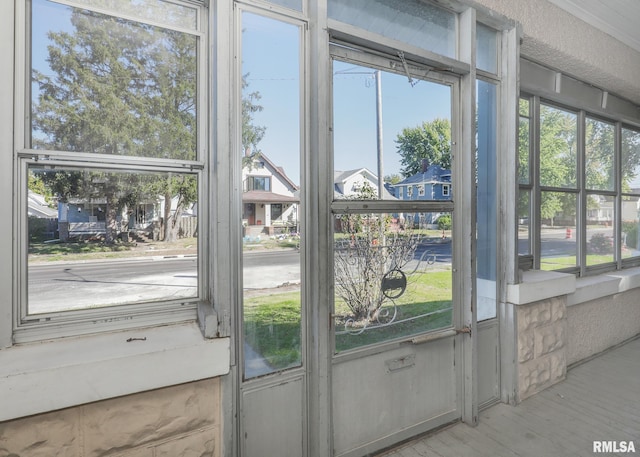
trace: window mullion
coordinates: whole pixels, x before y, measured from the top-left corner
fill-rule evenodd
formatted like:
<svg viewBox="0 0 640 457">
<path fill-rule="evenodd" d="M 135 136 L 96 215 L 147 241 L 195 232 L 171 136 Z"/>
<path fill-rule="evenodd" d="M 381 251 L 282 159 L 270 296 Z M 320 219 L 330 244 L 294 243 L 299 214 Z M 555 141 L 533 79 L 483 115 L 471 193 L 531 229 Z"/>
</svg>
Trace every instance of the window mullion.
<svg viewBox="0 0 640 457">
<path fill-rule="evenodd" d="M 540 177 L 540 97 L 534 96 L 530 101 L 530 170 L 530 176 L 533 186 L 530 204 L 532 206 L 530 226 L 531 234 L 531 251 L 534 257 L 533 269 L 540 269 L 541 265 L 541 208 L 540 204 L 541 200 Z"/>
<path fill-rule="evenodd" d="M 578 113 L 577 132 L 577 180 L 576 185 L 578 189 L 578 204 L 576 222 L 576 226 L 578 250 L 577 254 L 580 276 L 584 276 L 586 271 L 587 255 L 587 223 L 586 219 L 588 194 L 586 190 L 586 172 L 585 168 L 586 160 L 586 152 L 585 148 L 586 140 L 586 114 L 583 110 Z"/>
</svg>

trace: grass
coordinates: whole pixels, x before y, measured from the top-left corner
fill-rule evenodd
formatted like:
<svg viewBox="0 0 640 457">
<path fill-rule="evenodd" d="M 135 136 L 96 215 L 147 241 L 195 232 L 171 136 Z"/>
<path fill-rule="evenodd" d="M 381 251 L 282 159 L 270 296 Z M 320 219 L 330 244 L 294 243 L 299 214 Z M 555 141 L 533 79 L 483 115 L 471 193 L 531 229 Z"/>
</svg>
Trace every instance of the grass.
<svg viewBox="0 0 640 457">
<path fill-rule="evenodd" d="M 568 256 L 564 257 L 550 257 L 541 259 L 540 268 L 544 271 L 552 271 L 576 266 L 576 256 Z M 613 262 L 613 255 L 611 254 L 604 255 L 594 254 L 587 254 L 587 265 L 592 266 L 609 263 Z"/>
<path fill-rule="evenodd" d="M 266 250 L 270 250 L 286 248 L 295 248 L 299 246 L 299 239 L 288 238 L 288 239 L 279 240 L 275 239 L 269 239 L 261 240 L 257 242 L 247 242 L 243 243 L 243 251 Z"/>
<path fill-rule="evenodd" d="M 300 332 L 301 326 L 301 311 L 300 292 L 288 292 L 261 296 L 245 299 L 244 304 L 244 329 L 245 341 L 257 352 L 262 355 L 270 365 L 276 369 L 281 369 L 298 364 L 301 359 L 301 336 Z"/>
<path fill-rule="evenodd" d="M 450 326 L 452 321 L 452 311 L 447 309 L 452 307 L 451 293 L 452 285 L 451 270 L 429 271 L 429 272 L 408 277 L 408 286 L 404 294 L 396 300 L 396 317 L 392 325 L 377 325 L 370 323 L 368 328 L 363 333 L 357 334 L 361 327 L 345 327 L 344 323 L 350 311 L 344 302 L 336 301 L 336 330 L 335 349 L 337 353 L 363 346 L 378 343 L 412 335 L 426 331 Z M 393 305 L 388 301 L 386 307 L 393 313 Z M 438 311 L 444 311 L 428 316 L 422 315 Z"/>
<path fill-rule="evenodd" d="M 172 254 L 183 253 L 196 254 L 198 238 L 184 238 L 170 243 L 166 243 L 162 241 L 153 241 L 136 244 L 131 242 L 118 242 L 110 245 L 98 240 L 94 240 L 63 242 L 44 242 L 30 241 L 29 246 L 29 258 L 31 262 L 36 261 L 40 262 L 55 261 L 94 260 L 120 258 L 125 258 L 134 256 L 157 255 L 170 250 Z M 294 239 L 280 240 L 267 239 L 256 243 L 243 245 L 243 251 L 264 250 L 272 250 L 286 248 L 297 248 L 300 242 Z"/>
<path fill-rule="evenodd" d="M 244 327 L 245 341 L 275 369 L 282 369 L 300 363 L 301 338 L 300 334 L 301 316 L 300 291 L 247 297 L 244 301 Z M 336 335 L 336 353 L 371 344 L 377 343 L 415 334 L 426 331 L 451 326 L 452 313 L 450 310 L 430 316 L 411 319 L 416 316 L 435 311 L 444 310 L 451 307 L 451 270 L 433 271 L 412 277 L 406 293 L 397 300 L 398 310 L 397 320 L 412 319 L 401 323 L 367 330 L 358 335 L 346 333 Z M 349 313 L 348 307 L 342 302 L 336 302 L 336 325 L 345 321 Z M 339 331 L 345 327 L 341 326 L 335 329 Z"/>
<path fill-rule="evenodd" d="M 163 254 L 193 254 L 197 253 L 197 238 L 185 238 L 172 242 L 159 241 L 155 242 L 133 243 L 118 242 L 113 244 L 107 244 L 102 241 L 96 240 L 51 243 L 29 242 L 29 261 L 34 262 L 94 260 L 121 258 L 126 258 L 136 256 L 151 256 Z"/>
</svg>

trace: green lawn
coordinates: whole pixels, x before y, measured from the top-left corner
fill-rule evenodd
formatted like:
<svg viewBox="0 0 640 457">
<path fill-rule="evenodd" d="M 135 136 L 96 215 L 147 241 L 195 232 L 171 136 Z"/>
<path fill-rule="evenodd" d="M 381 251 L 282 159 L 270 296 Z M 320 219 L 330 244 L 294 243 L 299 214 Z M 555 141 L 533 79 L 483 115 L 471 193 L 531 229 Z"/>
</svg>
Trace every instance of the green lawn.
<svg viewBox="0 0 640 457">
<path fill-rule="evenodd" d="M 550 257 L 541 259 L 541 270 L 550 271 L 573 267 L 576 267 L 576 256 L 568 256 L 564 257 Z M 600 264 L 609 263 L 613 261 L 611 254 L 604 255 L 592 254 L 587 254 L 587 265 L 591 266 Z"/>
<path fill-rule="evenodd" d="M 452 312 L 446 309 L 451 308 L 451 270 L 444 271 L 432 271 L 410 278 L 406 293 L 396 301 L 398 306 L 396 320 L 403 322 L 383 327 L 372 327 L 358 335 L 347 333 L 336 335 L 336 353 L 363 346 L 414 334 L 451 325 Z M 244 298 L 244 330 L 246 342 L 257 352 L 263 356 L 274 369 L 279 369 L 300 363 L 300 292 L 287 292 Z M 350 312 L 345 304 L 337 302 L 336 307 L 336 332 L 344 331 L 344 322 Z M 440 310 L 444 312 L 425 317 L 415 318 L 420 315 Z"/>
</svg>

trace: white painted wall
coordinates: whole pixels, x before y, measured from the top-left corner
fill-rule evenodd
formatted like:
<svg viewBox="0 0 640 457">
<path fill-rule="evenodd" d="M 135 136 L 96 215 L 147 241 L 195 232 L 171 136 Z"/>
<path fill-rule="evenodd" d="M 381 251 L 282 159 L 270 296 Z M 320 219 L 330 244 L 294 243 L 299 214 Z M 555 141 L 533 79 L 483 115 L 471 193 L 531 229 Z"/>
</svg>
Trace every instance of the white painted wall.
<svg viewBox="0 0 640 457">
<path fill-rule="evenodd" d="M 624 293 L 573 305 L 567 307 L 568 323 L 567 354 L 567 364 L 569 365 L 587 358 L 640 334 L 640 302 L 638 288 Z"/>
<path fill-rule="evenodd" d="M 521 50 L 521 55 L 618 95 L 640 104 L 640 54 L 621 42 L 589 25 L 546 0 L 476 0 L 475 2 L 518 22 L 522 25 L 523 39 Z"/>
</svg>

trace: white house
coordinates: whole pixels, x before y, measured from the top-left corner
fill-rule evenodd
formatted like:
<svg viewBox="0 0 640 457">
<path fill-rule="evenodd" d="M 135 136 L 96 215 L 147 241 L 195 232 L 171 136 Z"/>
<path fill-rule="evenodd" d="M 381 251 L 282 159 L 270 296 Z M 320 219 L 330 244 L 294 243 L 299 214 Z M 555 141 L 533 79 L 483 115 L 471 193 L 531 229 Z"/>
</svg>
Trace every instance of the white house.
<svg viewBox="0 0 640 457">
<path fill-rule="evenodd" d="M 359 168 L 346 171 L 334 171 L 334 195 L 336 199 L 349 198 L 356 198 L 363 188 L 365 183 L 378 195 L 378 176 L 366 168 Z M 385 186 L 383 190 L 383 199 L 396 199 Z"/>
<path fill-rule="evenodd" d="M 286 174 L 283 168 L 275 165 L 265 154 L 259 153 L 252 159 L 251 164 L 243 167 L 242 174 L 243 192 L 242 196 L 243 208 L 243 223 L 246 234 L 257 234 L 261 233 L 274 234 L 278 229 L 297 232 L 298 222 L 299 188 Z"/>
</svg>

